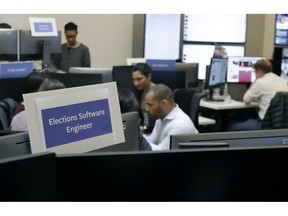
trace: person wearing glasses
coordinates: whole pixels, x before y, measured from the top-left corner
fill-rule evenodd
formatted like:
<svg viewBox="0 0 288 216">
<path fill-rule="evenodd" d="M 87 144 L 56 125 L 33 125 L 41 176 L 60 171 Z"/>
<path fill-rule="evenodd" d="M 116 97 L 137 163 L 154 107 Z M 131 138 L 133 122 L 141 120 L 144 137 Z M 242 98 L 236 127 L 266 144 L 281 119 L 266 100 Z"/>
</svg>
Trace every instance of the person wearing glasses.
<svg viewBox="0 0 288 216">
<path fill-rule="evenodd" d="M 62 44 L 61 49 L 61 57 L 57 56 L 54 60 L 54 64 L 58 70 L 61 70 L 65 72 L 69 72 L 69 68 L 72 67 L 91 67 L 90 52 L 88 47 L 82 43 L 80 43 L 77 39 L 78 31 L 78 27 L 75 23 L 71 22 L 69 22 L 64 27 L 67 43 Z"/>
</svg>

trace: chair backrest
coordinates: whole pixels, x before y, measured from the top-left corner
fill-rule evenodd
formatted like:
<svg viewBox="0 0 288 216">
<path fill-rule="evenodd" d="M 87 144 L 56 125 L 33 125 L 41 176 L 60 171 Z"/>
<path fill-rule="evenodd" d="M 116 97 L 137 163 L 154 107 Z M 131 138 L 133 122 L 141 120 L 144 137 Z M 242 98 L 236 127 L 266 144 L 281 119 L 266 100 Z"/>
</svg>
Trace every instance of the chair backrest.
<svg viewBox="0 0 288 216">
<path fill-rule="evenodd" d="M 288 92 L 277 92 L 275 96 L 272 99 L 262 122 L 262 129 L 277 129 L 288 128 Z"/>
<path fill-rule="evenodd" d="M 5 110 L 1 105 L 0 107 L 0 130 L 7 130 L 9 127 L 9 125 L 7 117 Z"/>
<path fill-rule="evenodd" d="M 203 94 L 198 92 L 199 93 L 194 93 L 194 94 L 192 98 L 190 107 L 190 111 L 189 115 L 194 124 L 197 129 L 198 129 L 199 124 L 198 119 L 198 113 L 200 101 L 203 96 Z"/>
<path fill-rule="evenodd" d="M 174 100 L 183 111 L 190 117 L 194 124 L 197 129 L 198 125 L 198 108 L 202 95 L 197 90 L 189 89 L 175 89 L 173 93 L 174 95 Z"/>
</svg>

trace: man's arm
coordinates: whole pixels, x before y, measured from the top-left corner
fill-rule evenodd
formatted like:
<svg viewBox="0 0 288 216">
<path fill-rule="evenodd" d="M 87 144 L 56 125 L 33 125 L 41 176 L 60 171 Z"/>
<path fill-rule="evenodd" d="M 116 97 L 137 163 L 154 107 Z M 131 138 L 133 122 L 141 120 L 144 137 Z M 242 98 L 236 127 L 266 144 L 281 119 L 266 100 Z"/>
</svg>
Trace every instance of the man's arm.
<svg viewBox="0 0 288 216">
<path fill-rule="evenodd" d="M 256 101 L 260 98 L 261 94 L 261 90 L 259 82 L 257 82 L 257 79 L 250 87 L 246 92 L 244 95 L 243 100 L 246 104 L 248 104 L 254 101 Z"/>
<path fill-rule="evenodd" d="M 83 67 L 91 67 L 90 52 L 88 47 L 86 47 L 85 51 L 83 53 Z"/>
<path fill-rule="evenodd" d="M 169 150 L 170 148 L 170 136 L 174 134 L 180 134 L 187 133 L 186 127 L 184 130 L 183 127 L 176 127 L 178 128 L 174 128 L 169 131 L 166 136 L 158 145 L 153 143 L 150 143 L 151 147 L 153 151 L 156 150 Z M 195 128 L 188 133 L 198 133 L 197 129 Z"/>
</svg>

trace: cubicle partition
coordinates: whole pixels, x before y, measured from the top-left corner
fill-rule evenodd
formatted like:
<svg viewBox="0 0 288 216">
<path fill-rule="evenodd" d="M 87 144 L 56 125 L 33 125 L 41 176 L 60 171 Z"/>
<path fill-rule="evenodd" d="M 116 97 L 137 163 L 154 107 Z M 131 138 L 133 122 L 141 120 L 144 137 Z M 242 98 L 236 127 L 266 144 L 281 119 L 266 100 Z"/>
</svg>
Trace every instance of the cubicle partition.
<svg viewBox="0 0 288 216">
<path fill-rule="evenodd" d="M 150 151 L 134 151 L 135 144 L 132 151 L 122 151 L 98 152 L 83 154 L 56 155 L 52 153 L 31 154 L 28 133 L 23 132 L 0 137 L 0 180 L 1 186 L 0 200 L 5 201 L 288 201 L 288 162 L 287 129 L 260 131 L 220 133 L 189 135 L 174 135 L 174 143 L 193 143 L 193 139 L 198 146 L 191 145 L 189 149 L 174 149 L 167 151 L 154 152 Z M 216 146 L 209 146 L 213 142 L 224 142 L 229 145 Z M 208 144 L 208 148 L 199 148 L 199 143 Z"/>
<path fill-rule="evenodd" d="M 227 148 L 199 150 L 177 150 L 158 152 L 122 152 L 98 153 L 86 155 L 56 155 L 52 153 L 46 153 L 34 155 L 28 155 L 0 160 L 1 187 L 0 200 L 5 201 L 288 201 L 288 171 L 287 167 L 288 159 L 288 147 L 281 147 Z"/>
<path fill-rule="evenodd" d="M 189 148 L 201 148 L 220 147 L 224 147 L 228 146 L 231 148 L 240 148 L 247 147 L 245 148 L 254 147 L 275 147 L 288 146 L 288 129 L 275 129 L 271 130 L 266 130 L 244 131 L 227 132 L 215 133 L 210 133 L 188 134 L 183 134 L 171 135 L 170 140 L 170 149 Z"/>
<path fill-rule="evenodd" d="M 83 155 L 57 156 L 57 162 L 58 167 L 57 172 L 59 183 L 59 199 L 66 201 L 288 201 L 288 171 L 286 165 L 288 161 L 288 148 L 283 147 L 281 148 L 254 148 L 230 149 L 228 148 L 216 150 L 183 150 L 164 152 L 153 152 Z"/>
</svg>

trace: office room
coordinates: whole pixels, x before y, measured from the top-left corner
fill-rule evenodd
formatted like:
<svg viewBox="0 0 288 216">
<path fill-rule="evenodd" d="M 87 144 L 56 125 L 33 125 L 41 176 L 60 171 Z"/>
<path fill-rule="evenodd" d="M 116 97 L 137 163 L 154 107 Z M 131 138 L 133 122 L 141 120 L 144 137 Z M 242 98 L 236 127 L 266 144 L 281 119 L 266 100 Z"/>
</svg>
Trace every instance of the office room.
<svg viewBox="0 0 288 216">
<path fill-rule="evenodd" d="M 37 152 L 32 159 L 30 154 L 22 155 L 3 159 L 3 176 L 6 169 L 4 165 L 14 166 L 18 170 L 39 172 L 38 177 L 26 173 L 28 182 L 32 178 L 41 178 L 42 183 L 49 190 L 41 190 L 41 195 L 34 196 L 41 187 L 37 182 L 24 183 L 19 185 L 7 195 L 10 190 L 6 190 L 1 200 L 6 201 L 130 201 L 206 201 L 226 201 L 287 201 L 287 186 L 285 182 L 287 176 L 284 165 L 286 160 L 285 148 L 286 130 L 265 131 L 259 130 L 256 134 L 250 131 L 242 132 L 227 132 L 223 130 L 221 125 L 201 125 L 194 144 L 197 148 L 184 145 L 191 142 L 191 136 L 174 137 L 177 142 L 172 150 L 156 151 L 125 151 L 119 152 L 115 151 L 97 152 L 90 154 L 51 154 L 38 156 Z M 120 14 L 110 9 L 96 15 L 97 11 L 85 11 L 80 8 L 80 14 L 75 15 L 74 11 L 63 14 L 54 14 L 52 9 L 47 11 L 31 12 L 15 14 L 8 14 L 3 12 L 0 16 L 0 22 L 9 23 L 13 29 L 30 30 L 29 17 L 43 17 L 56 18 L 57 30 L 61 31 L 61 44 L 66 42 L 64 31 L 65 24 L 73 20 L 78 26 L 77 40 L 89 47 L 91 60 L 91 68 L 107 68 L 111 69 L 115 66 L 126 66 L 128 58 L 144 58 L 145 11 L 149 11 L 143 3 L 145 10 L 136 11 L 132 13 L 128 11 Z M 253 13 L 247 15 L 247 27 L 245 47 L 245 56 L 273 58 L 274 47 L 275 13 L 271 14 Z M 218 121 L 214 114 L 202 108 L 199 113 L 208 119 Z M 16 193 L 27 184 L 30 191 L 25 191 L 26 195 Z M 43 162 L 51 166 L 45 166 L 46 172 L 35 166 L 35 162 L 43 167 Z M 25 178 L 6 172 L 8 178 Z M 19 157 L 23 160 L 24 166 L 18 164 Z M 185 149 L 179 149 L 179 143 L 183 143 Z M 67 89 L 58 91 L 71 94 Z M 225 141 L 221 134 L 228 134 Z M 158 184 L 153 183 L 154 179 L 158 179 Z M 43 179 L 48 178 L 51 185 Z M 22 138 L 27 138 L 27 134 L 23 134 Z M 49 93 L 41 93 L 46 97 Z M 19 184 L 15 179 L 14 184 Z M 266 180 L 259 184 L 262 179 Z M 175 208 L 170 211 L 175 212 Z"/>
</svg>

